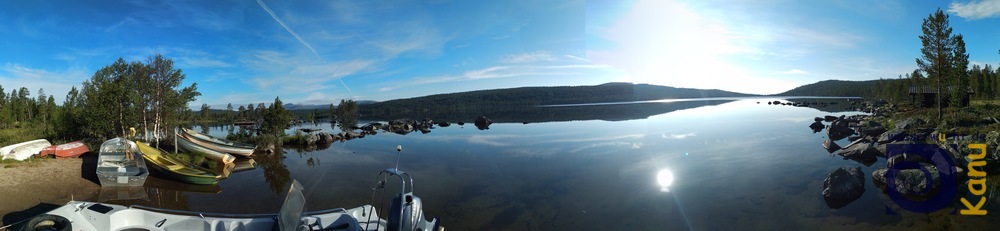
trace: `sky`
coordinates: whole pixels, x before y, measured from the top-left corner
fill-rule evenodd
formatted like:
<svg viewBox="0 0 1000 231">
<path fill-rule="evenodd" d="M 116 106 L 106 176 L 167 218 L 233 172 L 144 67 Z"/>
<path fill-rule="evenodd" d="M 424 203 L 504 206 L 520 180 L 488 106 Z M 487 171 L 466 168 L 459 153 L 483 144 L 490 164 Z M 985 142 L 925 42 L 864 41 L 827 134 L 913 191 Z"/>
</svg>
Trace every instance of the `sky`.
<svg viewBox="0 0 1000 231">
<path fill-rule="evenodd" d="M 196 82 L 202 95 L 189 106 L 197 109 L 203 102 L 214 108 L 272 102 L 276 96 L 286 103 L 327 104 L 346 99 L 379 101 L 444 93 L 528 86 L 573 86 L 620 82 L 646 83 L 678 87 L 713 89 L 760 94 L 776 94 L 801 85 L 829 79 L 862 80 L 897 77 L 915 69 L 921 45 L 919 39 L 921 21 L 939 8 L 950 14 L 950 25 L 964 36 L 972 64 L 1000 65 L 1000 0 L 920 1 L 888 0 L 854 1 L 735 0 L 531 1 L 285 1 L 0 1 L 0 84 L 7 92 L 26 86 L 35 98 L 40 88 L 61 103 L 66 93 L 118 58 L 141 61 L 157 53 L 173 60 L 186 76 L 184 87 Z"/>
</svg>

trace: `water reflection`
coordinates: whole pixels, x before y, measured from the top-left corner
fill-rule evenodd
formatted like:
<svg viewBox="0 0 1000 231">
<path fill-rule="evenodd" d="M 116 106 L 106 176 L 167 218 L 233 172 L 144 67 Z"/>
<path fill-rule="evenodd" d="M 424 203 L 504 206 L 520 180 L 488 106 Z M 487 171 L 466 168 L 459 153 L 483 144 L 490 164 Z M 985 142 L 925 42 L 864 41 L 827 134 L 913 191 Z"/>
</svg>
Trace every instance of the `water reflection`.
<svg viewBox="0 0 1000 231">
<path fill-rule="evenodd" d="M 291 179 L 291 174 L 284 162 L 285 157 L 284 154 L 284 150 L 280 149 L 276 149 L 273 153 L 266 155 L 255 155 L 254 157 L 255 161 L 259 163 L 263 171 L 264 178 L 272 192 L 279 193 L 288 186 L 286 186 Z"/>
<path fill-rule="evenodd" d="M 668 169 L 661 169 L 657 172 L 656 176 L 657 182 L 660 187 L 661 192 L 670 192 L 669 187 L 673 184 L 674 178 L 674 176 L 672 172 Z"/>
</svg>

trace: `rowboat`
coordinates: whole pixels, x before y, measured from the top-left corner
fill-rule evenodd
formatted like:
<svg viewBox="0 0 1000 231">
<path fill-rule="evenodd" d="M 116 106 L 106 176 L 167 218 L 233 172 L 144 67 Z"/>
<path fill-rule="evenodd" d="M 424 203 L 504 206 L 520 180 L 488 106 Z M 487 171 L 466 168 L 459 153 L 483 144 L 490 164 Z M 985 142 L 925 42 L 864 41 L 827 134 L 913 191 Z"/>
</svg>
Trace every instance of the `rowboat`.
<svg viewBox="0 0 1000 231">
<path fill-rule="evenodd" d="M 199 145 L 219 152 L 248 157 L 252 155 L 256 146 L 247 144 L 240 143 L 214 137 L 188 129 L 182 128 L 183 132 L 182 134 L 189 138 L 190 141 Z"/>
<path fill-rule="evenodd" d="M 263 230 L 363 230 L 368 231 L 391 230 L 422 230 L 443 231 L 438 219 L 426 220 L 421 199 L 414 194 L 412 190 L 412 178 L 404 172 L 391 168 L 381 171 L 378 179 L 387 180 L 388 176 L 399 176 L 398 184 L 407 181 L 385 209 L 384 204 L 377 208 L 370 204 L 349 209 L 337 208 L 319 211 L 304 211 L 306 204 L 303 188 L 297 180 L 293 181 L 278 214 L 240 214 L 197 212 L 148 207 L 138 205 L 126 206 L 93 202 L 71 201 L 64 205 L 43 214 L 33 217 L 22 226 L 22 230 L 83 230 L 87 231 L 106 230 L 244 230 L 248 231 Z M 376 183 L 377 192 L 386 193 L 384 184 Z"/>
<path fill-rule="evenodd" d="M 192 153 L 201 153 L 205 155 L 205 157 L 214 160 L 223 162 L 226 165 L 231 165 L 235 159 L 235 157 L 229 154 L 220 152 L 204 147 L 192 142 L 188 137 L 181 134 L 176 134 L 177 143 L 181 150 Z"/>
<path fill-rule="evenodd" d="M 158 171 L 171 178 L 176 180 L 193 184 L 213 185 L 217 184 L 221 176 L 216 174 L 209 170 L 193 166 L 166 153 L 166 152 L 150 146 L 144 143 L 136 142 L 140 151 L 143 153 L 143 157 L 147 162 L 149 167 Z"/>
<path fill-rule="evenodd" d="M 52 145 L 50 142 L 44 139 L 35 140 L 14 144 L 0 148 L 0 154 L 3 160 L 12 159 L 20 161 L 24 160 L 32 156 L 37 154 L 44 148 Z"/>
<path fill-rule="evenodd" d="M 88 147 L 84 143 L 80 141 L 73 142 L 57 145 L 50 146 L 45 148 L 40 151 L 39 156 L 44 157 L 53 156 L 56 158 L 75 158 L 85 153 L 90 151 Z"/>
<path fill-rule="evenodd" d="M 142 186 L 144 183 L 149 173 L 142 154 L 135 143 L 132 141 L 120 137 L 105 141 L 100 148 L 96 172 L 102 187 L 113 186 Z M 132 158 L 128 158 L 127 154 L 131 154 Z"/>
</svg>

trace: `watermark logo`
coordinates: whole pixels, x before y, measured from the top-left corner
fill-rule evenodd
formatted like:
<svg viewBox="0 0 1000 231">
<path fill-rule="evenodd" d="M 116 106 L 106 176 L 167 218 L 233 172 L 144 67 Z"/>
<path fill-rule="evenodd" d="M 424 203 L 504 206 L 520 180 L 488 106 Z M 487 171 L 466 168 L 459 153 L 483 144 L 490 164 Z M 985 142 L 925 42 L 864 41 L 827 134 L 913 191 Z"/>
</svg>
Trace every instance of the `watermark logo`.
<svg viewBox="0 0 1000 231">
<path fill-rule="evenodd" d="M 950 154 L 935 144 L 888 144 L 886 156 L 889 160 L 898 155 L 897 160 L 886 172 L 886 192 L 896 205 L 908 211 L 919 213 L 930 213 L 944 209 L 953 204 L 957 193 L 958 184 L 955 163 Z M 960 200 L 965 207 L 958 212 L 963 215 L 986 215 L 987 211 L 982 208 L 987 200 L 985 196 L 986 190 L 986 173 L 977 169 L 985 166 L 986 144 L 968 144 L 967 146 L 975 152 L 967 154 L 972 161 L 967 166 L 970 180 L 967 187 L 973 195 L 980 196 L 975 206 L 963 196 Z M 918 169 L 924 174 L 926 180 L 932 181 L 931 174 L 927 168 L 922 168 L 919 159 L 927 160 L 933 165 L 939 175 L 938 190 L 926 200 L 920 201 L 910 200 L 900 193 L 896 181 L 897 177 L 903 170 Z M 926 196 L 930 192 L 933 182 L 929 182 L 919 193 Z M 904 153 L 921 157 L 922 158 L 904 158 Z M 957 150 L 957 145 L 951 144 L 952 149 Z M 938 136 L 938 141 L 946 139 L 942 136 Z"/>
</svg>

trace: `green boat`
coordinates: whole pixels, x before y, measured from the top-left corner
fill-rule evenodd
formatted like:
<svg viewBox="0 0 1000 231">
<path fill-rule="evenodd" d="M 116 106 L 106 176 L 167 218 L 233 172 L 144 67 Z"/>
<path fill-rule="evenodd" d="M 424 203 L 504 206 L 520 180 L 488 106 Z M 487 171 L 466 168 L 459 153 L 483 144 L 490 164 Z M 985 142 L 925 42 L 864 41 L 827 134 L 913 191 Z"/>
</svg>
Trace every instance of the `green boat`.
<svg viewBox="0 0 1000 231">
<path fill-rule="evenodd" d="M 223 177 L 209 170 L 192 166 L 174 157 L 169 155 L 164 151 L 155 148 L 140 142 L 136 142 L 137 145 L 149 167 L 157 170 L 169 177 L 179 181 L 194 184 L 211 185 L 215 185 Z"/>
</svg>

